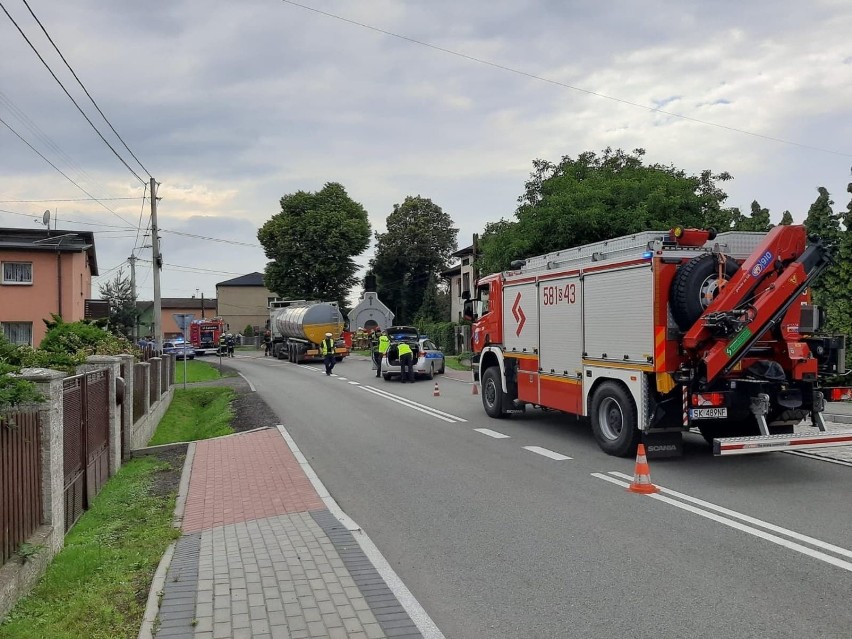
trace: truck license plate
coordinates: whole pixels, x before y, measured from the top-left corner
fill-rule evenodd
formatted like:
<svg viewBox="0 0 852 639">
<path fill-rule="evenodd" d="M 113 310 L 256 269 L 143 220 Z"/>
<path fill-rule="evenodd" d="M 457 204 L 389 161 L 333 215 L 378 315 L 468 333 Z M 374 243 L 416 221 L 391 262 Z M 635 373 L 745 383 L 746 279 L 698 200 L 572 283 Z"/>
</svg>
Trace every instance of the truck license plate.
<svg viewBox="0 0 852 639">
<path fill-rule="evenodd" d="M 710 419 L 727 418 L 727 407 L 714 407 L 712 408 L 698 408 L 690 409 L 690 419 Z"/>
</svg>

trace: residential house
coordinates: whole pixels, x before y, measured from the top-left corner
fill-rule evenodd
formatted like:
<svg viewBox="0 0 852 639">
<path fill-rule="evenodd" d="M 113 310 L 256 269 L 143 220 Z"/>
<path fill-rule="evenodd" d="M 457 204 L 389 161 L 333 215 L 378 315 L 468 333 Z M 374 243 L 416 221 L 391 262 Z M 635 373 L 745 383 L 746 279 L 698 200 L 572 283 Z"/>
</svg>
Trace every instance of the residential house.
<svg viewBox="0 0 852 639">
<path fill-rule="evenodd" d="M 91 231 L 7 228 L 1 228 L 0 233 L 0 320 L 4 337 L 12 343 L 38 346 L 46 333 L 45 320 L 51 321 L 51 314 L 56 314 L 69 323 L 84 318 L 86 300 L 91 297 L 92 277 L 98 275 L 94 236 Z"/>
<path fill-rule="evenodd" d="M 449 321 L 458 322 L 462 321 L 462 316 L 464 297 L 465 292 L 469 293 L 472 298 L 474 294 L 473 286 L 475 282 L 475 277 L 473 265 L 474 249 L 472 244 L 455 252 L 450 256 L 458 259 L 460 263 L 441 273 L 442 278 L 448 280 L 451 304 L 450 316 Z"/>
<path fill-rule="evenodd" d="M 183 335 L 183 334 L 174 317 L 175 314 L 194 314 L 194 319 L 211 318 L 217 316 L 217 299 L 192 298 L 161 298 L 161 321 L 164 340 L 167 341 Z M 137 301 L 137 308 L 139 316 L 138 334 L 141 336 L 154 335 L 153 301 Z M 189 339 L 188 333 L 185 338 Z"/>
<path fill-rule="evenodd" d="M 246 326 L 251 325 L 255 331 L 261 331 L 265 329 L 269 317 L 268 310 L 269 302 L 278 299 L 275 294 L 267 289 L 264 283 L 263 273 L 254 272 L 233 279 L 218 283 L 216 287 L 219 314 L 228 325 L 230 331 L 236 333 L 244 331 Z"/>
</svg>

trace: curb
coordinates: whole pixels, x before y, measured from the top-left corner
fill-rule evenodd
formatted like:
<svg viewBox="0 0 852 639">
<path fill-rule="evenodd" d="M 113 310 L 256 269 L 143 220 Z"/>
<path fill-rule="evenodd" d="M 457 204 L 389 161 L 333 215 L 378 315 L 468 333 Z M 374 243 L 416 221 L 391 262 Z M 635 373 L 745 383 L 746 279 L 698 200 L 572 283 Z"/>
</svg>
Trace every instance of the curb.
<svg viewBox="0 0 852 639">
<path fill-rule="evenodd" d="M 160 598 L 164 590 L 167 573 L 173 557 L 177 541 L 173 541 L 168 547 L 162 557 L 155 572 L 149 592 L 141 626 L 138 635 L 138 639 L 153 639 L 154 628 L 158 617 L 160 605 Z M 149 452 L 142 454 L 150 454 L 156 450 L 172 449 L 182 445 L 187 446 L 187 452 L 182 471 L 172 523 L 173 527 L 180 529 L 183 519 L 191 472 L 196 446 L 194 441 L 187 444 L 171 444 L 145 449 Z"/>
</svg>

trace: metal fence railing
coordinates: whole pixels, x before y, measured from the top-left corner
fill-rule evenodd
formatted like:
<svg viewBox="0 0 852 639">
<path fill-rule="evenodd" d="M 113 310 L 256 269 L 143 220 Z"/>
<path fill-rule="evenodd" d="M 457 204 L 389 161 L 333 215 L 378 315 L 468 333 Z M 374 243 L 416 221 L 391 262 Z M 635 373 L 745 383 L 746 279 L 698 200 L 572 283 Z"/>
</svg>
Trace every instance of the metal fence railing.
<svg viewBox="0 0 852 639">
<path fill-rule="evenodd" d="M 42 506 L 40 439 L 41 433 L 38 409 L 30 409 L 2 414 L 0 418 L 0 523 L 0 566 L 12 557 L 41 524 Z"/>
</svg>

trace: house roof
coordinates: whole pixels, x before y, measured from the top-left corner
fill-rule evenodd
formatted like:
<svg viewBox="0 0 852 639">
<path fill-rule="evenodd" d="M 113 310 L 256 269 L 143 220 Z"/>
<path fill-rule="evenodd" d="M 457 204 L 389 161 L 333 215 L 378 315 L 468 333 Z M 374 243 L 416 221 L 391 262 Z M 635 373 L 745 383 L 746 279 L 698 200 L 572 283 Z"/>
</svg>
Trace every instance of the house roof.
<svg viewBox="0 0 852 639">
<path fill-rule="evenodd" d="M 161 298 L 161 309 L 201 309 L 202 298 Z M 204 310 L 210 310 L 215 311 L 217 308 L 217 298 L 204 298 Z M 137 301 L 136 306 L 139 311 L 143 312 L 153 306 L 153 301 Z"/>
<path fill-rule="evenodd" d="M 461 249 L 451 254 L 451 257 L 464 257 L 469 255 L 473 255 L 473 245 L 469 246 Z"/>
<path fill-rule="evenodd" d="M 258 272 L 254 272 L 215 284 L 217 287 L 224 286 L 261 287 L 265 287 L 263 274 Z"/>
<path fill-rule="evenodd" d="M 461 266 L 460 264 L 451 268 L 440 273 L 441 277 L 446 278 L 451 278 L 455 276 L 459 276 L 461 273 Z"/>
<path fill-rule="evenodd" d="M 87 252 L 90 271 L 93 276 L 99 275 L 98 270 L 93 231 L 84 231 L 11 228 L 0 228 L 0 250 L 20 250 L 46 252 Z"/>
</svg>

